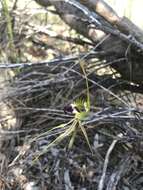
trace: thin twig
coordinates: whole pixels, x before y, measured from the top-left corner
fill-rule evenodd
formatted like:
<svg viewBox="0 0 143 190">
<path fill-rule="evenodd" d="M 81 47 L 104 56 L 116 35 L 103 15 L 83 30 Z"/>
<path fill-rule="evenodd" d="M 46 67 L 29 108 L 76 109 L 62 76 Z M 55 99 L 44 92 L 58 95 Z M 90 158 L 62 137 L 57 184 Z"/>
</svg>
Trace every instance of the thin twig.
<svg viewBox="0 0 143 190">
<path fill-rule="evenodd" d="M 104 186 L 105 176 L 106 178 L 106 173 L 109 161 L 110 155 L 113 149 L 118 141 L 116 138 L 115 141 L 114 139 L 108 150 L 106 154 L 103 168 L 102 175 L 99 182 L 98 189 L 99 190 L 103 190 Z M 120 137 L 122 137 L 122 134 L 117 135 Z"/>
<path fill-rule="evenodd" d="M 52 61 L 47 60 L 40 62 L 35 62 L 31 63 L 33 62 L 19 63 L 8 63 L 0 64 L 0 69 L 15 68 L 23 68 L 33 66 L 48 65 L 46 66 L 54 64 L 60 64 L 58 63 L 63 64 L 61 63 L 67 64 L 75 61 L 78 60 L 84 56 L 84 60 L 86 55 L 86 59 L 89 59 L 97 56 L 97 55 L 99 56 L 104 55 L 105 52 L 104 51 L 96 52 L 90 51 L 88 54 L 88 56 L 86 52 L 86 54 L 75 55 L 74 57 L 74 54 L 71 58 L 71 56 L 64 57 L 64 58 L 62 57 L 61 59 L 61 57 L 56 59 L 50 60 Z"/>
<path fill-rule="evenodd" d="M 131 158 L 131 154 L 126 154 L 120 162 L 118 166 L 113 172 L 110 177 L 109 181 L 108 182 L 106 190 L 112 190 L 116 189 L 116 187 L 118 183 L 121 178 L 122 174 L 125 173 L 125 172 L 131 163 L 132 159 Z"/>
</svg>

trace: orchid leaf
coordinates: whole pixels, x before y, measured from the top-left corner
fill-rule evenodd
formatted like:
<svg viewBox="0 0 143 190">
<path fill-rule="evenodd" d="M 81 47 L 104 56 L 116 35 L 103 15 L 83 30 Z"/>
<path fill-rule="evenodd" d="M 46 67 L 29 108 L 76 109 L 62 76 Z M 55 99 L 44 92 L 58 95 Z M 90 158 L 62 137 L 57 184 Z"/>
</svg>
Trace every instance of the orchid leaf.
<svg viewBox="0 0 143 190">
<path fill-rule="evenodd" d="M 86 140 L 90 150 L 91 150 L 92 154 L 93 154 L 92 148 L 89 141 L 86 131 L 84 127 L 85 126 L 80 125 L 82 124 L 80 122 L 79 125 L 84 136 Z"/>
</svg>

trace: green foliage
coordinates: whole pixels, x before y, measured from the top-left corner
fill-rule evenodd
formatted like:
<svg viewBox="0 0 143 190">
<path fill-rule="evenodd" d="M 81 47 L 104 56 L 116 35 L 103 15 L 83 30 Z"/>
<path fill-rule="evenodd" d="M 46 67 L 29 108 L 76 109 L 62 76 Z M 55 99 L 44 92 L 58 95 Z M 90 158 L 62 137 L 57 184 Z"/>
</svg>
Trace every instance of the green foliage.
<svg viewBox="0 0 143 190">
<path fill-rule="evenodd" d="M 87 99 L 85 103 L 86 104 L 85 107 L 88 112 L 90 109 L 90 95 L 88 82 L 88 78 L 84 67 L 85 63 L 84 60 L 79 60 L 79 63 L 82 70 L 85 78 L 86 80 L 87 96 Z"/>
</svg>

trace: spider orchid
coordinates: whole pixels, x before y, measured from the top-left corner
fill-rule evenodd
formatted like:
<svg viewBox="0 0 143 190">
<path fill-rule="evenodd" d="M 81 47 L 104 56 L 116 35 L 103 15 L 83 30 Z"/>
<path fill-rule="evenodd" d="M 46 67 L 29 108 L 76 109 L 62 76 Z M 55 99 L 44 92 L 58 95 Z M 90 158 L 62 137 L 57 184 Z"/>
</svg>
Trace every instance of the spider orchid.
<svg viewBox="0 0 143 190">
<path fill-rule="evenodd" d="M 73 118 L 68 122 L 64 124 L 59 125 L 46 132 L 43 136 L 43 134 L 38 136 L 35 140 L 41 139 L 42 137 L 47 136 L 50 134 L 55 133 L 57 134 L 56 131 L 60 131 L 58 134 L 58 135 L 55 140 L 54 140 L 46 146 L 44 150 L 36 157 L 36 159 L 40 157 L 42 155 L 46 153 L 49 149 L 50 148 L 56 145 L 57 145 L 67 137 L 71 136 L 70 137 L 70 139 L 69 143 L 68 148 L 71 149 L 74 143 L 76 135 L 78 131 L 81 131 L 86 140 L 87 143 L 92 153 L 93 153 L 92 150 L 87 134 L 86 130 L 83 124 L 83 120 L 84 121 L 88 118 L 90 110 L 90 97 L 89 92 L 88 79 L 84 68 L 84 64 L 81 62 L 80 61 L 80 65 L 84 75 L 86 81 L 87 93 L 87 100 L 82 99 L 80 98 L 75 101 L 71 104 L 67 106 L 64 107 L 64 111 L 66 115 L 68 113 L 73 115 Z"/>
</svg>

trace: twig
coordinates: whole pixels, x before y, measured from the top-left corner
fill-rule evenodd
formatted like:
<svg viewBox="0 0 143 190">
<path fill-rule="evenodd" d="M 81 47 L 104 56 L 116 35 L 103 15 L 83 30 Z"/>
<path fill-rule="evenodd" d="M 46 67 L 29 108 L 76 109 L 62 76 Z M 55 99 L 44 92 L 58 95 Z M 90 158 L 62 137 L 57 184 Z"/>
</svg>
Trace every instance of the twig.
<svg viewBox="0 0 143 190">
<path fill-rule="evenodd" d="M 81 11 L 86 16 L 90 23 L 95 25 L 96 29 L 102 30 L 103 31 L 108 34 L 109 34 L 109 33 L 119 37 L 120 39 L 129 43 L 143 51 L 143 44 L 137 41 L 134 36 L 130 35 L 126 35 L 122 33 L 117 29 L 116 29 L 113 27 L 106 26 L 102 24 L 101 23 L 96 17 L 95 14 L 94 14 L 90 11 L 84 6 L 78 2 L 74 0 L 66 0 L 67 3 L 74 7 L 75 7 Z"/>
<path fill-rule="evenodd" d="M 44 60 L 46 61 L 31 63 L 33 62 L 19 63 L 10 63 L 0 64 L 0 69 L 5 69 L 10 68 L 12 69 L 17 68 L 21 68 L 33 66 L 45 65 L 56 64 L 60 63 L 61 65 L 62 63 L 67 64 L 73 62 L 80 59 L 81 57 L 85 56 L 85 54 L 81 54 L 76 56 L 73 55 L 72 57 L 68 56 L 63 58 L 58 58 L 50 61 L 48 60 Z M 88 53 L 88 56 L 86 56 L 86 59 L 96 57 L 97 55 L 100 56 L 105 54 L 105 52 L 103 51 L 99 51 L 101 52 L 92 52 Z"/>
<path fill-rule="evenodd" d="M 124 171 L 128 169 L 126 168 L 128 168 L 130 163 L 131 163 L 132 159 L 131 158 L 131 154 L 128 154 L 124 156 L 124 157 L 119 164 L 119 166 L 115 169 L 111 175 L 108 183 L 107 186 L 106 190 L 112 190 L 116 189 L 116 187 L 118 183 L 121 178 L 122 174 L 126 172 Z"/>
<path fill-rule="evenodd" d="M 117 138 L 115 141 L 114 139 L 108 150 L 106 154 L 103 168 L 102 175 L 100 181 L 99 180 L 98 190 L 103 190 L 104 186 L 105 176 L 106 178 L 106 173 L 109 161 L 110 155 L 113 149 L 118 141 Z M 122 134 L 117 135 L 120 137 L 122 137 Z"/>
</svg>

